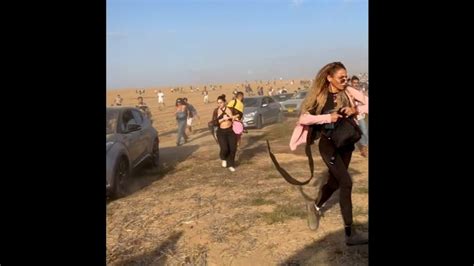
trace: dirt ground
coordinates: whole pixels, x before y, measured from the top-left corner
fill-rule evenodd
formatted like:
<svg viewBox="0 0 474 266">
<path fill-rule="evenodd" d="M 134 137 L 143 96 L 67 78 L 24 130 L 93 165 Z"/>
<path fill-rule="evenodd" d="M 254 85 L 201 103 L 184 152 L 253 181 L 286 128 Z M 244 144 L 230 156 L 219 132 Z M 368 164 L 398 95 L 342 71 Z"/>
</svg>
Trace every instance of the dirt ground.
<svg viewBox="0 0 474 266">
<path fill-rule="evenodd" d="M 329 201 L 319 229 L 315 232 L 307 228 L 305 203 L 301 192 L 316 198 L 320 184 L 325 182 L 326 168 L 319 156 L 317 145 L 313 145 L 316 179 L 300 191 L 299 187 L 288 184 L 275 169 L 268 155 L 265 140 L 270 140 L 272 150 L 283 167 L 300 180 L 306 179 L 310 174 L 302 146 L 295 152 L 290 151 L 288 142 L 297 118 L 287 118 L 280 124 L 267 125 L 262 130 L 252 129 L 244 135 L 237 156 L 237 171 L 233 173 L 221 167 L 218 152 L 218 147 L 205 126 L 215 105 L 215 98 L 223 92 L 229 95 L 234 86 L 229 85 L 226 90 L 214 91 L 210 104 L 204 105 L 199 94 L 185 94 L 196 107 L 201 116 L 189 142 L 176 148 L 176 124 L 173 120 L 173 106 L 168 106 L 163 110 L 156 109 L 156 99 L 149 99 L 155 103 L 152 111 L 156 120 L 154 125 L 159 130 L 161 142 L 159 168 L 143 167 L 135 172 L 133 178 L 129 180 L 127 197 L 107 202 L 107 265 L 368 265 L 368 245 L 351 247 L 345 246 L 342 219 L 338 202 L 338 190 Z M 353 179 L 353 209 L 355 224 L 361 231 L 368 231 L 368 161 L 355 150 L 349 169 Z M 125 98 L 124 103 L 135 104 L 134 91 L 108 91 L 108 106 L 118 92 Z M 175 100 L 167 92 L 169 105 Z"/>
</svg>

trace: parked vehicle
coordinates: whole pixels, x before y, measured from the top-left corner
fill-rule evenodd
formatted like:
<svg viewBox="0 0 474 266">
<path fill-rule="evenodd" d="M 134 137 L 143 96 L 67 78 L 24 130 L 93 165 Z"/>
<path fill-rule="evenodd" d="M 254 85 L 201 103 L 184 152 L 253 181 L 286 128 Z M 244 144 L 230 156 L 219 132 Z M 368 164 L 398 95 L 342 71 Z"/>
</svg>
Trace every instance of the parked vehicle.
<svg viewBox="0 0 474 266">
<path fill-rule="evenodd" d="M 271 96 L 275 101 L 279 102 L 281 106 L 281 110 L 283 111 L 283 105 L 282 107 L 281 103 L 291 98 L 294 94 L 295 93 L 283 93 L 285 94 L 280 94 L 272 96 Z"/>
<path fill-rule="evenodd" d="M 107 107 L 106 112 L 106 187 L 107 195 L 113 197 L 118 197 L 123 196 L 124 192 L 126 179 L 130 177 L 133 170 L 146 161 L 151 162 L 153 166 L 158 166 L 159 156 L 159 139 L 157 130 L 153 127 L 149 118 L 141 111 L 137 108 L 129 107 Z"/>
<path fill-rule="evenodd" d="M 260 96 L 258 97 L 247 97 L 243 99 L 244 107 L 244 111 L 243 122 L 245 127 L 252 127 L 261 128 L 265 125 L 274 122 L 281 122 L 283 117 L 282 113 L 280 109 L 280 104 L 273 99 L 272 97 L 268 96 Z"/>
<path fill-rule="evenodd" d="M 282 110 L 284 114 L 292 115 L 293 114 L 297 115 L 300 111 L 301 107 L 301 105 L 305 97 L 306 97 L 307 91 L 300 91 L 296 93 L 295 93 L 292 98 L 287 100 L 280 103 L 282 107 Z"/>
</svg>

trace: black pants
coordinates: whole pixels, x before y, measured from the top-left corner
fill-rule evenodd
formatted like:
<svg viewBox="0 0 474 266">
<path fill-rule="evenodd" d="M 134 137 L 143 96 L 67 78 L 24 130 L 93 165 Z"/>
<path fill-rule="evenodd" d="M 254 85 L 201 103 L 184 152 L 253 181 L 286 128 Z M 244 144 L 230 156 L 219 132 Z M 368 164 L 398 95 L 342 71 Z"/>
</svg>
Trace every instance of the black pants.
<svg viewBox="0 0 474 266">
<path fill-rule="evenodd" d="M 349 145 L 336 150 L 335 146 L 325 136 L 321 136 L 319 144 L 319 148 L 322 158 L 329 170 L 329 178 L 327 183 L 322 188 L 322 195 L 319 201 L 316 205 L 320 207 L 325 203 L 338 188 L 340 188 L 340 207 L 344 222 L 346 226 L 351 225 L 353 221 L 352 210 L 352 201 L 351 197 L 352 187 L 352 182 L 351 177 L 348 172 L 348 168 L 354 148 L 354 145 Z"/>
<path fill-rule="evenodd" d="M 237 146 L 236 137 L 236 136 L 232 128 L 232 127 L 225 129 L 218 128 L 216 133 L 220 148 L 220 159 L 222 160 L 226 160 L 227 162 L 227 166 L 230 167 L 234 167 L 235 161 L 234 163 Z"/>
</svg>

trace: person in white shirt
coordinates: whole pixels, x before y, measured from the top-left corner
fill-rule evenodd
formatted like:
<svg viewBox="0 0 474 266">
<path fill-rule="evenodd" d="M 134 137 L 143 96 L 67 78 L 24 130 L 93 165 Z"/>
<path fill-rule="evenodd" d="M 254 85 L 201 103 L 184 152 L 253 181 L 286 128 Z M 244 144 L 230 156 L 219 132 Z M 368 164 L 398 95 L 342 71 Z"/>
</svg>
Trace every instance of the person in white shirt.
<svg viewBox="0 0 474 266">
<path fill-rule="evenodd" d="M 203 99 L 205 104 L 208 104 L 209 102 L 209 97 L 208 92 L 206 86 L 204 86 L 204 90 L 203 90 L 202 94 L 204 97 Z"/>
<path fill-rule="evenodd" d="M 163 105 L 163 107 L 165 106 L 164 101 L 164 93 L 161 91 L 163 90 L 159 90 L 158 94 L 157 92 L 158 102 L 158 107 L 160 111 Z"/>
<path fill-rule="evenodd" d="M 365 114 L 358 114 L 357 117 L 359 127 L 363 133 L 361 138 L 359 142 L 357 143 L 359 147 L 360 152 L 362 156 L 367 158 L 368 156 L 368 128 L 367 124 L 365 120 Z M 354 75 L 351 79 L 351 86 L 360 91 L 366 94 L 364 87 L 363 89 L 359 84 L 359 79 L 358 77 Z"/>
<path fill-rule="evenodd" d="M 273 96 L 274 92 L 273 88 L 271 87 L 269 90 L 268 94 L 269 96 Z"/>
<path fill-rule="evenodd" d="M 116 98 L 115 99 L 115 103 L 114 101 L 115 106 L 121 106 L 123 101 L 123 98 L 119 95 L 118 94 Z"/>
</svg>

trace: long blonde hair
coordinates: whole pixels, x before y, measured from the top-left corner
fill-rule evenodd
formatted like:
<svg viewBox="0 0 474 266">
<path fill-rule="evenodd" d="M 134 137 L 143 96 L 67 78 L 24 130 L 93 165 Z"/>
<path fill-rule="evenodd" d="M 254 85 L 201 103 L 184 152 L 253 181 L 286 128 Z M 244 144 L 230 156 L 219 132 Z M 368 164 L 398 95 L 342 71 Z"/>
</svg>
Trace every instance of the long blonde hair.
<svg viewBox="0 0 474 266">
<path fill-rule="evenodd" d="M 307 94 L 302 104 L 301 114 L 312 111 L 317 111 L 313 114 L 320 114 L 323 108 L 326 103 L 328 95 L 330 83 L 327 79 L 327 76 L 335 74 L 338 70 L 342 69 L 346 70 L 345 66 L 340 62 L 334 62 L 326 65 L 320 69 L 315 78 L 312 85 Z M 336 106 L 340 107 L 350 105 L 350 101 L 345 93 L 339 93 L 336 102 Z"/>
</svg>

